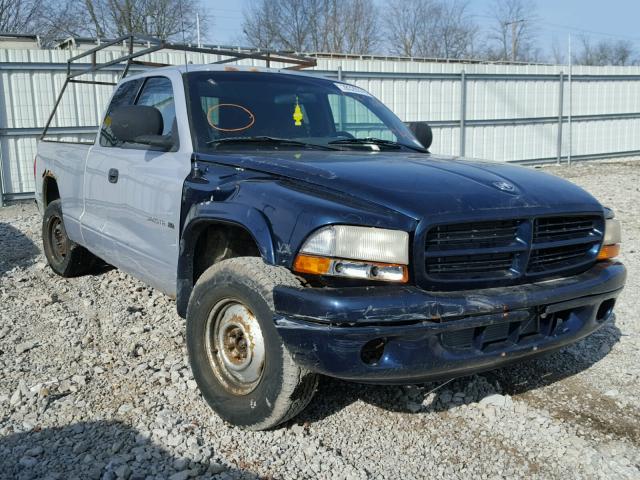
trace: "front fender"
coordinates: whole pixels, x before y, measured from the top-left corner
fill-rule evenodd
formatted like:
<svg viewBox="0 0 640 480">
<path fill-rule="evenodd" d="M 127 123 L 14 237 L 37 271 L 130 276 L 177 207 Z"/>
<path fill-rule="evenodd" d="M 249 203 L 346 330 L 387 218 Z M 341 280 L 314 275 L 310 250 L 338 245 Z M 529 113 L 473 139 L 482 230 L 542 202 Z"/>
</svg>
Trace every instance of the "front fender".
<svg viewBox="0 0 640 480">
<path fill-rule="evenodd" d="M 414 231 L 417 221 L 402 214 L 343 193 L 303 182 L 295 182 L 285 179 L 269 177 L 253 172 L 238 171 L 211 165 L 206 168 L 204 176 L 186 181 L 183 202 L 186 214 L 183 215 L 177 274 L 177 309 L 181 317 L 185 315 L 190 294 L 193 288 L 193 271 L 195 247 L 199 235 L 205 227 L 213 222 L 221 222 L 243 227 L 253 238 L 265 263 L 291 268 L 297 251 L 308 235 L 313 231 L 324 226 L 334 224 L 349 224 Z"/>
</svg>

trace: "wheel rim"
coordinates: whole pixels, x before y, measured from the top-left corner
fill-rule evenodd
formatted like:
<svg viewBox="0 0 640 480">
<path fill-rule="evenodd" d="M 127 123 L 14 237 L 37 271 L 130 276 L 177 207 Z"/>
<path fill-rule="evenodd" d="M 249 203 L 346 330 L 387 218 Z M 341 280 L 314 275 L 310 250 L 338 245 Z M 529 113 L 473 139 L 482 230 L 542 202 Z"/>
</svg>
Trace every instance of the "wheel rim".
<svg viewBox="0 0 640 480">
<path fill-rule="evenodd" d="M 49 239 L 53 255 L 56 261 L 61 262 L 66 258 L 68 251 L 68 245 L 66 232 L 61 217 L 52 217 L 49 224 Z"/>
<path fill-rule="evenodd" d="M 263 337 L 259 322 L 253 313 L 241 302 L 233 299 L 225 299 L 214 306 L 207 320 L 205 344 L 210 365 L 216 377 L 229 392 L 236 395 L 245 395 L 254 390 L 260 381 L 264 370 L 265 356 L 265 349 Z"/>
</svg>

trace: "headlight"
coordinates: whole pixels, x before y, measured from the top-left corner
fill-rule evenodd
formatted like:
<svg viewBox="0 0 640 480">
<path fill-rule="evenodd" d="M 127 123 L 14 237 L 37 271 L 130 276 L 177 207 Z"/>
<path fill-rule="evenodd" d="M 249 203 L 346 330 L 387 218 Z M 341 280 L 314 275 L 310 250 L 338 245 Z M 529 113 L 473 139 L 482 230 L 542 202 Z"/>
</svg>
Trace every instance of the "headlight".
<svg viewBox="0 0 640 480">
<path fill-rule="evenodd" d="M 409 237 L 407 232 L 395 230 L 343 225 L 324 227 L 312 234 L 303 245 L 294 263 L 294 270 L 301 273 L 306 273 L 385 281 L 400 282 L 408 282 Z"/>
<path fill-rule="evenodd" d="M 606 214 L 604 238 L 602 246 L 598 255 L 598 260 L 605 260 L 613 258 L 619 255 L 621 239 L 621 225 L 619 221 L 614 218 L 614 214 L 610 209 L 606 209 L 605 214 Z"/>
</svg>

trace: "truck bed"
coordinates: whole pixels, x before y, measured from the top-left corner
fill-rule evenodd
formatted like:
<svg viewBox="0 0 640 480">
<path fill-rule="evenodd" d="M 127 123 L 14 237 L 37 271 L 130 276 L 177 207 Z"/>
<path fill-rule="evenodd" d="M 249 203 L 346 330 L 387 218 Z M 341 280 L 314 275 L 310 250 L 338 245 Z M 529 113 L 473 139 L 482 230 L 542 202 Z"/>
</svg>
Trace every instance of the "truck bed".
<svg viewBox="0 0 640 480">
<path fill-rule="evenodd" d="M 74 143 L 47 141 L 39 141 L 37 146 L 36 167 L 36 200 L 42 213 L 43 210 L 43 199 L 47 196 L 46 187 L 47 182 L 39 180 L 49 176 L 55 178 L 63 205 L 65 225 L 69 239 L 81 243 L 81 236 L 79 220 L 84 208 L 84 182 L 78 179 L 83 179 L 87 157 L 93 145 L 84 143 Z"/>
</svg>

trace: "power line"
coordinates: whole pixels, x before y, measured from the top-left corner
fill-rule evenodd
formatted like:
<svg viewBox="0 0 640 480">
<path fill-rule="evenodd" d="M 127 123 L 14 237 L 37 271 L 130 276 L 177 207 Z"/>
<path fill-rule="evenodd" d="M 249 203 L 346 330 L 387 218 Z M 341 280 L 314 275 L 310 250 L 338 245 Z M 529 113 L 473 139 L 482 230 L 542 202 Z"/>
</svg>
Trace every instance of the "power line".
<svg viewBox="0 0 640 480">
<path fill-rule="evenodd" d="M 620 34 L 614 34 L 606 32 L 591 30 L 564 24 L 560 24 L 539 20 L 531 20 L 529 24 L 536 25 L 546 25 L 558 29 L 575 32 L 586 33 L 594 35 L 608 36 L 614 38 L 627 39 L 636 41 L 640 41 L 640 36 L 635 36 Z M 497 21 L 496 18 L 489 15 L 477 14 L 470 14 L 470 16 Z M 550 29 L 545 29 L 548 31 L 554 31 Z"/>
<path fill-rule="evenodd" d="M 557 24 L 549 22 L 541 21 L 540 24 L 547 25 L 557 28 L 563 29 L 568 31 L 572 31 L 597 35 L 607 36 L 615 38 L 624 38 L 636 41 L 640 41 L 640 37 L 621 34 L 613 34 L 605 32 L 601 32 L 567 25 Z"/>
</svg>

